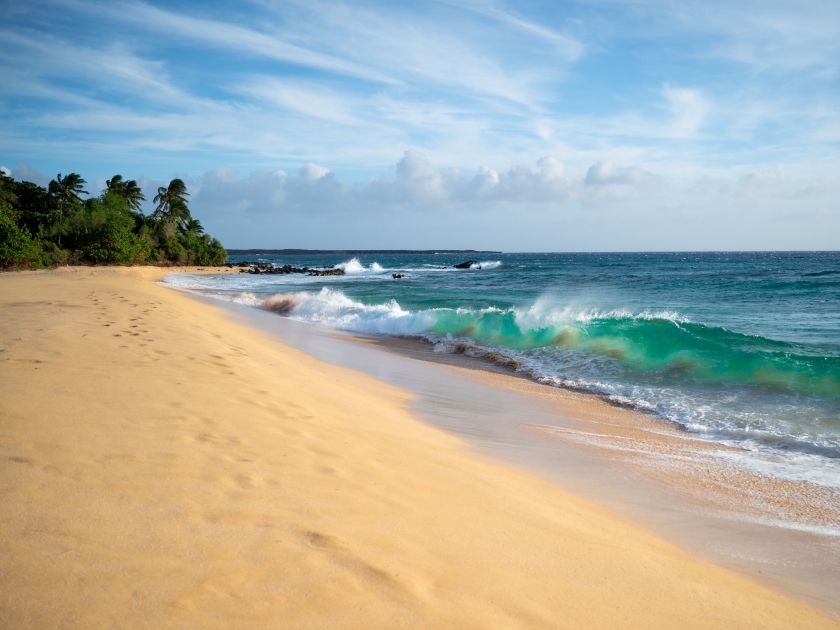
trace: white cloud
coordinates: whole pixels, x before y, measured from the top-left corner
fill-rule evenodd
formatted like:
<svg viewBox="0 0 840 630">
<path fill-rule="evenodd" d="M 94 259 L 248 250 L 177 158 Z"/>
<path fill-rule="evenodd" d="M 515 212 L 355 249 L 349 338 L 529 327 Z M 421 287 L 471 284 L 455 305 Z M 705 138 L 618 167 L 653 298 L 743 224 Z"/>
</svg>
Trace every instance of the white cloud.
<svg viewBox="0 0 840 630">
<path fill-rule="evenodd" d="M 265 57 L 373 81 L 389 83 L 399 82 L 373 69 L 341 58 L 311 50 L 289 42 L 284 38 L 235 24 L 199 18 L 161 9 L 142 2 L 124 2 L 105 6 L 87 7 L 82 3 L 74 3 L 77 8 L 83 10 L 95 10 L 98 14 L 106 13 L 111 19 L 132 23 L 149 30 L 204 43 L 211 48 L 225 48 L 249 53 L 258 57 Z"/>
<path fill-rule="evenodd" d="M 485 165 L 470 174 L 454 167 L 436 168 L 421 151 L 409 148 L 388 173 L 361 183 L 342 180 L 324 166 L 309 163 L 294 171 L 262 171 L 243 176 L 228 166 L 205 173 L 194 190 L 191 208 L 207 229 L 230 247 L 404 247 L 408 248 L 463 247 L 499 248 L 509 251 L 700 249 L 800 249 L 812 241 L 825 248 L 840 222 L 840 213 L 820 201 L 820 188 L 801 185 L 798 178 L 775 166 L 708 174 L 693 195 L 680 194 L 679 183 L 660 177 L 641 167 L 616 165 L 612 160 L 601 160 L 590 166 L 582 177 L 570 176 L 561 161 L 546 155 L 533 166 L 495 168 Z M 762 195 L 762 204 L 743 203 L 746 195 Z M 755 227 L 745 240 L 744 225 Z M 791 216 L 801 221 L 791 230 Z"/>
<path fill-rule="evenodd" d="M 435 10 L 412 11 L 396 2 L 369 9 L 358 3 L 308 1 L 295 3 L 300 11 L 293 36 L 314 49 L 328 51 L 336 57 L 354 60 L 358 64 L 400 79 L 409 90 L 424 85 L 450 91 L 450 98 L 498 98 L 533 109 L 545 98 L 545 87 L 556 79 L 558 69 L 574 61 L 581 54 L 582 46 L 572 38 L 495 10 L 494 20 L 509 28 L 491 28 L 462 11 L 455 17 L 449 11 L 444 18 Z M 518 61 L 534 49 L 544 53 L 546 37 L 554 43 L 550 67 L 524 69 Z M 528 38 L 521 37 L 521 31 L 533 33 L 539 29 L 541 42 L 537 46 Z M 520 37 L 513 38 L 513 46 L 506 51 L 502 45 L 512 30 L 520 31 Z M 269 5 L 285 18 L 288 14 L 286 5 Z"/>
<path fill-rule="evenodd" d="M 302 167 L 299 172 L 299 176 L 303 179 L 311 181 L 317 180 L 322 178 L 329 174 L 330 170 L 326 167 L 321 166 L 310 162 Z"/>
<path fill-rule="evenodd" d="M 7 177 L 11 177 L 12 173 L 11 169 L 5 166 L 0 166 L 0 173 Z"/>
<path fill-rule="evenodd" d="M 823 0 L 803 0 L 793 3 L 786 0 L 710 0 L 700 3 L 689 0 L 673 0 L 640 2 L 636 0 L 609 0 L 612 6 L 625 6 L 624 19 L 619 21 L 622 36 L 627 37 L 629 33 L 652 40 L 679 38 L 689 46 L 695 46 L 706 55 L 751 66 L 763 71 L 837 68 L 840 50 L 840 4 Z"/>
<path fill-rule="evenodd" d="M 227 166 L 207 173 L 201 178 L 200 189 L 194 198 L 195 204 L 214 214 L 236 212 L 284 214 L 322 212 L 376 213 L 395 208 L 408 208 L 427 213 L 453 208 L 469 212 L 507 204 L 520 204 L 558 207 L 581 200 L 591 204 L 603 196 L 638 194 L 657 179 L 653 174 L 638 167 L 617 167 L 608 159 L 590 167 L 585 181 L 567 178 L 563 163 L 548 155 L 537 161 L 537 171 L 525 166 L 513 166 L 500 170 L 483 165 L 471 176 L 456 168 L 434 168 L 424 154 L 410 148 L 397 163 L 392 174 L 386 174 L 362 184 L 340 181 L 328 168 L 311 163 L 304 165 L 294 176 L 282 171 L 262 171 L 243 177 Z M 585 190 L 592 187 L 604 189 L 593 194 Z"/>
<path fill-rule="evenodd" d="M 416 150 L 410 148 L 396 166 L 396 176 L 383 176 L 369 183 L 365 194 L 370 196 L 370 200 L 386 204 L 413 204 L 433 201 L 450 204 L 462 204 L 479 208 L 482 204 L 515 203 L 561 203 L 569 200 L 576 185 L 564 177 L 564 166 L 553 157 L 542 157 L 537 163 L 540 169 L 537 173 L 525 166 L 514 166 L 498 171 L 486 165 L 480 166 L 477 173 L 471 177 L 458 168 L 447 168 L 435 170 L 424 155 Z"/>
<path fill-rule="evenodd" d="M 597 162 L 588 168 L 584 181 L 584 202 L 590 205 L 605 204 L 630 201 L 651 193 L 659 183 L 659 178 L 649 171 L 638 167 L 617 167 L 611 159 L 605 159 Z"/>
<path fill-rule="evenodd" d="M 316 118 L 344 125 L 365 126 L 365 121 L 352 113 L 352 109 L 359 106 L 358 100 L 332 91 L 321 84 L 287 80 L 280 80 L 265 76 L 256 76 L 244 84 L 234 89 L 237 93 L 253 97 L 259 101 L 282 108 L 300 115 Z"/>
<path fill-rule="evenodd" d="M 840 9 L 836 3 L 813 0 L 805 0 L 795 3 L 777 1 L 736 3 L 722 2 L 718 7 L 696 7 L 688 14 L 695 19 L 693 26 L 709 29 L 725 36 L 725 40 L 711 49 L 713 53 L 721 57 L 767 70 L 773 69 L 800 70 L 811 68 L 836 69 L 840 46 L 837 41 L 840 34 Z"/>
<path fill-rule="evenodd" d="M 283 171 L 260 171 L 241 178 L 236 170 L 224 167 L 208 172 L 201 178 L 198 192 L 194 196 L 193 200 L 197 208 L 202 208 L 216 214 L 257 213 L 272 213 L 288 211 L 301 211 L 307 214 L 313 211 L 336 209 L 346 198 L 345 185 L 337 180 L 326 168 L 308 163 L 294 175 L 289 175 Z"/>
<path fill-rule="evenodd" d="M 556 32 L 546 27 L 521 18 L 484 3 L 472 5 L 466 4 L 464 6 L 478 12 L 520 29 L 528 33 L 533 34 L 550 43 L 567 58 L 572 62 L 582 56 L 585 48 L 582 42 L 573 37 Z"/>
<path fill-rule="evenodd" d="M 638 167 L 617 167 L 611 159 L 600 160 L 589 168 L 586 173 L 585 184 L 594 187 L 617 186 L 628 186 L 647 185 L 655 183 L 657 177 L 650 172 Z"/>
<path fill-rule="evenodd" d="M 668 100 L 673 119 L 667 133 L 674 138 L 689 138 L 696 134 L 705 121 L 709 108 L 709 103 L 699 90 L 673 87 L 666 85 L 662 89 L 663 96 Z"/>
</svg>

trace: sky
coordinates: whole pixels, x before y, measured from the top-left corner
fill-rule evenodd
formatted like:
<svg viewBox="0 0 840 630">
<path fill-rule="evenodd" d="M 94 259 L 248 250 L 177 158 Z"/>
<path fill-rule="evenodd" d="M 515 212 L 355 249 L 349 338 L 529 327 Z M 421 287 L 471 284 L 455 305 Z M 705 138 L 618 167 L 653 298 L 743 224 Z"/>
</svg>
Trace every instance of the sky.
<svg viewBox="0 0 840 630">
<path fill-rule="evenodd" d="M 139 181 L 150 204 L 157 188 L 180 176 L 189 186 L 192 214 L 229 248 L 459 248 L 535 251 L 840 250 L 840 2 L 724 0 L 599 0 L 572 2 L 342 2 L 253 0 L 234 3 L 109 1 L 0 1 L 0 168 L 15 177 L 44 185 L 58 173 L 79 172 L 95 195 L 114 174 Z"/>
</svg>

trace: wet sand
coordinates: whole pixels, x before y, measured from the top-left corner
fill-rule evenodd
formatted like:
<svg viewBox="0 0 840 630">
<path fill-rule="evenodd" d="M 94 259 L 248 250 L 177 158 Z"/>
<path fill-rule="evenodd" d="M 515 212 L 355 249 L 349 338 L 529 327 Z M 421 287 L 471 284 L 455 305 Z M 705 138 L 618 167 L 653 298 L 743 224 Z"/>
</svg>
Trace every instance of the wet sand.
<svg viewBox="0 0 840 630">
<path fill-rule="evenodd" d="M 415 418 L 412 394 L 372 376 L 320 361 L 260 331 L 233 321 L 228 311 L 153 284 L 162 270 L 100 268 L 0 275 L 0 551 L 0 627 L 201 627 L 556 627 L 807 628 L 840 627 L 838 620 L 742 576 L 699 559 L 612 511 L 533 475 L 478 457 L 467 443 Z"/>
<path fill-rule="evenodd" d="M 731 516 L 769 522 L 776 521 L 789 527 L 820 532 L 833 537 L 840 537 L 840 490 L 807 482 L 785 480 L 766 475 L 738 464 L 738 457 L 747 455 L 743 449 L 709 440 L 681 429 L 675 425 L 654 415 L 621 407 L 600 396 L 541 384 L 495 360 L 470 357 L 457 353 L 437 353 L 429 343 L 419 339 L 377 337 L 368 339 L 403 356 L 469 371 L 471 378 L 488 385 L 539 397 L 551 402 L 559 418 L 572 416 L 577 422 L 546 425 L 523 422 L 522 428 L 542 435 L 549 439 L 569 442 L 599 450 L 601 455 L 636 468 L 642 468 L 661 479 L 668 477 L 671 484 L 704 505 L 730 512 Z"/>
<path fill-rule="evenodd" d="M 469 442 L 483 457 L 539 475 L 581 496 L 592 498 L 703 558 L 732 569 L 836 615 L 840 615 L 840 537 L 838 533 L 840 497 L 834 489 L 803 482 L 791 482 L 759 474 L 738 464 L 741 450 L 705 440 L 655 416 L 615 405 L 599 396 L 543 385 L 498 363 L 459 354 L 434 353 L 430 343 L 413 338 L 352 335 L 290 320 L 251 307 L 223 303 L 237 318 L 323 360 L 362 371 L 414 393 L 410 408 L 423 420 Z"/>
</svg>

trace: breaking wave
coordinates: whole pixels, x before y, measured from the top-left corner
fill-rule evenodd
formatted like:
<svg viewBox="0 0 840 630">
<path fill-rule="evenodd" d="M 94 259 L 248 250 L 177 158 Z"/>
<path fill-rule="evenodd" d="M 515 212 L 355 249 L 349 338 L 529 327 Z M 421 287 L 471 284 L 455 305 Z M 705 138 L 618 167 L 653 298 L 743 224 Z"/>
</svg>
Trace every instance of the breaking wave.
<svg viewBox="0 0 840 630">
<path fill-rule="evenodd" d="M 336 265 L 335 264 L 334 268 L 343 270 L 348 275 L 366 275 L 379 274 L 385 271 L 383 267 L 376 262 L 374 262 L 367 268 L 355 257 L 350 260 Z"/>
<path fill-rule="evenodd" d="M 817 434 L 804 432 L 795 422 L 787 422 L 774 413 L 760 413 L 746 401 L 762 402 L 767 395 L 752 398 L 756 389 L 775 395 L 774 404 L 793 398 L 806 410 L 808 396 L 840 400 L 840 358 L 812 356 L 798 352 L 791 344 L 692 322 L 674 312 L 599 311 L 549 307 L 539 301 L 527 309 L 431 309 L 408 311 L 394 300 L 372 305 L 353 300 L 339 291 L 323 287 L 319 293 L 299 292 L 272 296 L 262 303 L 262 308 L 290 318 L 359 333 L 422 337 L 434 344 L 434 352 L 466 354 L 520 373 L 541 383 L 598 394 L 614 404 L 656 414 L 694 432 L 744 448 L 794 454 L 804 462 L 814 458 L 840 459 L 840 427 L 825 425 Z M 833 467 L 812 466 L 804 468 L 800 478 L 840 487 L 840 479 Z M 726 399 L 741 401 L 730 409 Z"/>
<path fill-rule="evenodd" d="M 692 322 L 675 312 L 632 312 L 625 310 L 598 311 L 552 306 L 540 301 L 525 309 L 460 309 L 442 308 L 411 311 L 403 309 L 396 300 L 370 305 L 353 300 L 337 289 L 323 288 L 317 293 L 299 292 L 275 295 L 262 301 L 262 308 L 297 320 L 321 324 L 348 331 L 372 334 L 425 336 L 437 343 L 471 344 L 477 348 L 506 353 L 506 359 L 524 366 L 524 359 L 510 353 L 526 353 L 529 358 L 541 357 L 552 366 L 552 376 L 565 366 L 581 374 L 582 363 L 597 363 L 599 373 L 646 373 L 708 382 L 749 384 L 780 391 L 840 399 L 840 357 L 811 356 L 800 352 L 794 344 L 733 332 L 725 329 Z"/>
</svg>

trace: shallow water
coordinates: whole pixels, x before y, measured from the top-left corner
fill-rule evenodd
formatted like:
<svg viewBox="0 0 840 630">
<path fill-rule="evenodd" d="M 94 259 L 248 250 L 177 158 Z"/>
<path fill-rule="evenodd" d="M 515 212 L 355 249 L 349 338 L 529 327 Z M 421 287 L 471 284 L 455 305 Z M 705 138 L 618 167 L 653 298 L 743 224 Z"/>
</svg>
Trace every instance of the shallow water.
<svg viewBox="0 0 840 630">
<path fill-rule="evenodd" d="M 314 277 L 298 275 L 168 276 L 172 285 L 270 309 L 289 318 L 356 332 L 422 336 L 434 343 L 438 352 L 461 352 L 500 361 L 540 382 L 598 393 L 626 405 L 655 413 L 698 435 L 747 449 L 742 464 L 767 474 L 840 488 L 840 253 L 671 253 L 667 254 L 506 254 L 479 261 L 472 269 L 454 270 L 451 265 L 464 259 L 451 255 L 350 257 L 332 256 L 249 257 L 279 265 L 342 267 L 345 277 Z M 391 273 L 405 274 L 404 279 L 394 280 Z"/>
<path fill-rule="evenodd" d="M 411 410 L 422 420 L 461 438 L 491 460 L 513 466 L 556 483 L 576 494 L 598 502 L 706 559 L 745 574 L 773 588 L 820 607 L 834 615 L 840 615 L 840 603 L 837 596 L 840 579 L 840 537 L 787 522 L 746 519 L 738 512 L 713 508 L 704 499 L 704 493 L 691 492 L 669 474 L 650 474 L 650 470 L 634 465 L 628 467 L 603 450 L 589 448 L 573 441 L 556 441 L 544 438 L 544 433 L 522 430 L 527 425 L 570 430 L 573 434 L 586 435 L 585 421 L 573 415 L 562 414 L 550 400 L 514 389 L 488 384 L 473 370 L 454 371 L 436 364 L 440 360 L 462 366 L 478 366 L 482 364 L 464 357 L 439 355 L 434 364 L 421 358 L 430 356 L 427 345 L 405 341 L 383 344 L 360 343 L 356 337 L 331 332 L 328 328 L 298 322 L 258 309 L 231 303 L 226 305 L 235 318 L 321 360 L 366 373 L 412 393 Z M 411 347 L 422 354 L 388 351 L 396 345 Z M 512 383 L 521 379 L 502 377 Z"/>
</svg>

